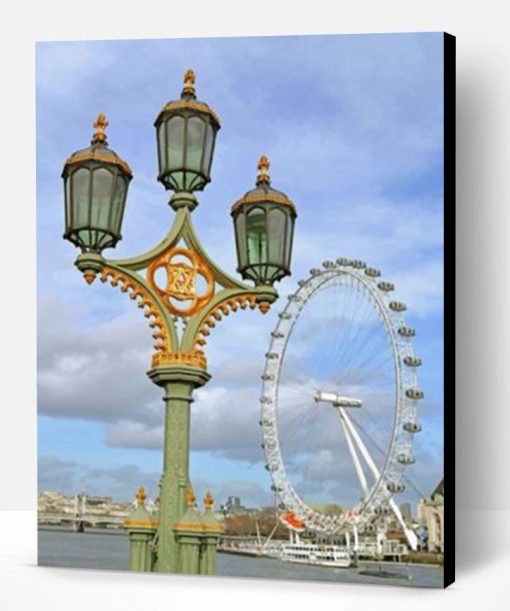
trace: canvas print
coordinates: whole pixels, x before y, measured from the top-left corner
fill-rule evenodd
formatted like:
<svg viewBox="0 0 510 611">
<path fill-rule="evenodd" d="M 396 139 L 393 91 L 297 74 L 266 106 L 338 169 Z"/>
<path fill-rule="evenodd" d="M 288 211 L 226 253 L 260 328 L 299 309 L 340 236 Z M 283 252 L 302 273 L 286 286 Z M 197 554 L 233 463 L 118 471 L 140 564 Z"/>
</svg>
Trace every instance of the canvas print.
<svg viewBox="0 0 510 611">
<path fill-rule="evenodd" d="M 452 266 L 454 39 L 442 33 L 52 42 L 37 43 L 38 469 L 39 564 L 49 566 L 443 588 L 450 580 L 453 499 L 451 401 L 445 415 L 445 369 L 451 350 L 444 336 L 445 320 L 452 327 L 445 278 Z"/>
</svg>

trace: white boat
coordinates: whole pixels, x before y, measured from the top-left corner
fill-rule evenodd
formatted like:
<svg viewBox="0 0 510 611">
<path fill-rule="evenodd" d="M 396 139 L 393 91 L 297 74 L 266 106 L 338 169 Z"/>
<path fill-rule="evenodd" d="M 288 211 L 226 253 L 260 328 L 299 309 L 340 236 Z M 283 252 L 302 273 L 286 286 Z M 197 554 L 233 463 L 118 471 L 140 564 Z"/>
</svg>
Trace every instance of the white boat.
<svg viewBox="0 0 510 611">
<path fill-rule="evenodd" d="M 275 556 L 283 561 L 328 567 L 347 568 L 351 566 L 352 562 L 350 553 L 344 548 L 334 545 L 323 545 L 308 543 L 303 543 L 291 543 L 282 545 Z"/>
</svg>

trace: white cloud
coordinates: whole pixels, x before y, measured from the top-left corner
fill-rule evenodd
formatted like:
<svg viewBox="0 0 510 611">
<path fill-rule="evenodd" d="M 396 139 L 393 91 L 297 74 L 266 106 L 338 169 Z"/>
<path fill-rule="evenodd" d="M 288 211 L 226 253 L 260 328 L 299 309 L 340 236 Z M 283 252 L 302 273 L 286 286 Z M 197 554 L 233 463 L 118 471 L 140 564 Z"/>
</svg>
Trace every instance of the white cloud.
<svg viewBox="0 0 510 611">
<path fill-rule="evenodd" d="M 145 471 L 136 465 L 130 464 L 115 466 L 96 467 L 72 460 L 63 460 L 53 455 L 43 455 L 38 458 L 38 487 L 39 491 L 55 490 L 68 495 L 84 491 L 91 495 L 98 495 L 111 496 L 115 499 L 127 501 L 133 499 L 136 491 L 140 485 L 144 485 L 152 497 L 156 497 L 158 493 L 158 484 L 160 475 L 158 473 Z"/>
</svg>

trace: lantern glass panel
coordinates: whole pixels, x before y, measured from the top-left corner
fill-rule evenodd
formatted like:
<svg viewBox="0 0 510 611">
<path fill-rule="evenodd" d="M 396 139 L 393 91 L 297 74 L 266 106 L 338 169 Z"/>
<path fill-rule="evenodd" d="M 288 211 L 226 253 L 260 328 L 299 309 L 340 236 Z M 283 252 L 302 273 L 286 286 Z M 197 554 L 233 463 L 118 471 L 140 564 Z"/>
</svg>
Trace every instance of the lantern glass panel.
<svg viewBox="0 0 510 611">
<path fill-rule="evenodd" d="M 260 264 L 267 262 L 267 242 L 266 219 L 266 214 L 264 210 L 260 208 L 254 208 L 248 212 L 246 219 L 246 229 L 248 245 L 248 258 L 249 264 Z"/>
<path fill-rule="evenodd" d="M 204 121 L 197 117 L 191 117 L 188 121 L 187 129 L 186 148 L 186 168 L 193 171 L 200 172 L 201 168 L 202 155 L 204 147 L 204 141 L 206 126 Z"/>
<path fill-rule="evenodd" d="M 72 173 L 71 179 L 72 183 L 72 229 L 78 229 L 84 227 L 88 227 L 89 223 L 90 197 L 90 193 L 91 171 L 85 168 L 81 168 Z"/>
<path fill-rule="evenodd" d="M 243 212 L 240 212 L 235 220 L 235 229 L 237 248 L 238 258 L 238 262 L 239 268 L 244 268 L 247 264 L 246 232 L 246 227 L 245 216 Z"/>
<path fill-rule="evenodd" d="M 69 175 L 65 179 L 65 222 L 66 232 L 68 231 L 71 225 L 72 220 L 71 213 L 71 179 Z"/>
<path fill-rule="evenodd" d="M 211 167 L 212 156 L 212 152 L 214 140 L 214 133 L 212 125 L 209 124 L 207 127 L 205 144 L 204 153 L 202 164 L 202 173 L 207 176 L 209 176 Z"/>
<path fill-rule="evenodd" d="M 295 219 L 293 216 L 289 215 L 287 219 L 287 236 L 285 250 L 285 266 L 290 269 L 291 258 L 294 228 Z"/>
<path fill-rule="evenodd" d="M 277 265 L 285 266 L 285 235 L 286 216 L 285 212 L 278 208 L 272 208 L 268 214 L 268 261 Z"/>
<path fill-rule="evenodd" d="M 92 186 L 92 192 L 91 227 L 99 229 L 109 230 L 110 228 L 108 223 L 110 215 L 111 198 L 112 194 L 112 188 L 114 177 L 110 171 L 104 168 L 100 168 L 93 171 Z"/>
<path fill-rule="evenodd" d="M 115 192 L 113 198 L 112 207 L 111 230 L 117 235 L 119 235 L 121 227 L 127 188 L 127 181 L 119 175 L 116 181 Z"/>
<path fill-rule="evenodd" d="M 182 169 L 184 165 L 184 152 L 185 144 L 184 140 L 185 120 L 182 116 L 174 116 L 166 123 L 167 135 L 167 170 Z"/>
<path fill-rule="evenodd" d="M 160 123 L 157 129 L 158 143 L 158 154 L 160 173 L 164 172 L 166 167 L 166 144 L 165 140 L 166 126 L 164 122 Z"/>
</svg>

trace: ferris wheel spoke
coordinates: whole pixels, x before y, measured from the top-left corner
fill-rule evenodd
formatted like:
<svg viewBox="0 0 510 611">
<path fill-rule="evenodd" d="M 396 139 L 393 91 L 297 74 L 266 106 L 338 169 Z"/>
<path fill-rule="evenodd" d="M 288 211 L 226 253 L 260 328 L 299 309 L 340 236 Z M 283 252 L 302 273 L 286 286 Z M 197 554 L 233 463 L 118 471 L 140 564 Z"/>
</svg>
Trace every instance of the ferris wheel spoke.
<svg viewBox="0 0 510 611">
<path fill-rule="evenodd" d="M 369 495 L 369 489 L 367 480 L 365 475 L 351 436 L 346 424 L 343 418 L 340 418 L 341 423 L 342 427 L 347 443 L 351 457 L 353 461 L 356 472 L 365 498 Z"/>
<path fill-rule="evenodd" d="M 358 447 L 363 457 L 375 480 L 380 479 L 380 474 L 379 470 L 353 424 L 351 421 L 344 408 L 339 407 L 339 411 L 341 418 Z"/>
<path fill-rule="evenodd" d="M 339 367 L 342 362 L 344 362 L 350 351 L 352 351 L 357 337 L 360 332 L 360 321 L 357 319 L 357 326 L 354 321 L 355 319 L 363 318 L 362 314 L 366 314 L 359 308 L 363 305 L 362 296 L 360 292 L 357 295 L 358 298 L 351 309 L 347 310 L 345 317 L 349 316 L 349 323 L 345 331 L 345 336 L 342 338 L 341 345 L 334 363 L 334 367 Z"/>
</svg>

